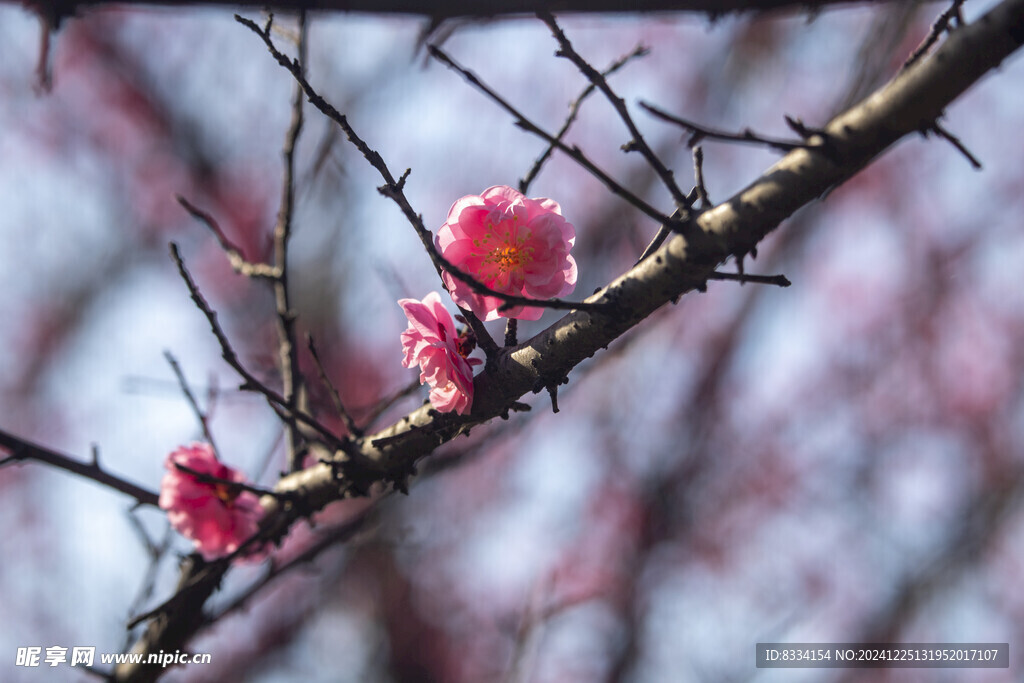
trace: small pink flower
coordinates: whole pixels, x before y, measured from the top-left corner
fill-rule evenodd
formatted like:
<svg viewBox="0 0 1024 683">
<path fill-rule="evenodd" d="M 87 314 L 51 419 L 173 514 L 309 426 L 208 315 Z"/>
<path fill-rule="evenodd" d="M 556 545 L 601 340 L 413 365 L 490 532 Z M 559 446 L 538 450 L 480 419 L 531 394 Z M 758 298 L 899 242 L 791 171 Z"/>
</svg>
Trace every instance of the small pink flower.
<svg viewBox="0 0 1024 683">
<path fill-rule="evenodd" d="M 222 483 L 200 481 L 193 475 L 175 466 L 179 464 L 196 472 L 232 482 L 245 483 L 245 475 L 219 462 L 211 446 L 204 443 L 194 443 L 190 446 L 180 447 L 168 456 L 165 463 L 168 472 L 162 479 L 158 506 L 167 512 L 170 523 L 179 533 L 192 540 L 197 550 L 209 561 L 232 553 L 257 532 L 263 511 L 256 494 L 249 491 L 241 491 Z M 259 554 L 261 548 L 253 548 L 254 553 Z"/>
<path fill-rule="evenodd" d="M 420 382 L 429 384 L 431 388 L 429 398 L 432 405 L 440 412 L 455 412 L 461 415 L 470 412 L 473 398 L 473 366 L 482 362 L 478 359 L 466 359 L 467 347 L 456 334 L 453 318 L 444 307 L 438 292 L 431 292 L 421 301 L 406 298 L 398 301 L 409 321 L 408 327 L 401 335 L 404 354 L 403 367 L 410 367 L 420 364 Z"/>
<path fill-rule="evenodd" d="M 562 217 L 559 203 L 547 198 L 529 199 L 508 185 L 487 188 L 481 195 L 469 195 L 455 202 L 435 238 L 435 244 L 442 255 L 455 267 L 491 289 L 506 294 L 538 299 L 561 297 L 574 291 L 577 278 L 576 262 L 569 253 L 575 241 L 575 228 Z M 445 272 L 442 277 L 456 304 L 472 310 L 482 320 L 489 321 L 503 317 L 536 320 L 543 314 L 543 308 L 518 306 L 499 312 L 503 302 L 495 297 L 476 294 L 466 283 Z"/>
</svg>

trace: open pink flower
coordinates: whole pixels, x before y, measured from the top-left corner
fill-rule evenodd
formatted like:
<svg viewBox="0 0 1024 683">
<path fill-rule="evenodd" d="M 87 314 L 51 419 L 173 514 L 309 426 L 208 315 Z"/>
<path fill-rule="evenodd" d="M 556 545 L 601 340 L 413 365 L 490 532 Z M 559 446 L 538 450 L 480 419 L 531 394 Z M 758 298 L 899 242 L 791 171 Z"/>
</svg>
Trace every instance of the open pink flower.
<svg viewBox="0 0 1024 683">
<path fill-rule="evenodd" d="M 473 394 L 472 366 L 482 363 L 479 359 L 466 359 L 467 347 L 457 335 L 452 317 L 444 307 L 438 292 L 431 292 L 421 302 L 414 299 L 402 299 L 398 301 L 409 321 L 409 326 L 401 335 L 404 354 L 403 367 L 411 367 L 417 363 L 420 367 L 420 382 L 429 384 L 431 388 L 429 398 L 432 405 L 440 412 L 455 412 L 461 415 L 469 412 L 472 406 Z"/>
<path fill-rule="evenodd" d="M 508 185 L 487 188 L 481 195 L 469 195 L 455 202 L 435 238 L 437 249 L 453 266 L 497 292 L 537 299 L 560 297 L 573 292 L 577 279 L 576 263 L 569 253 L 575 241 L 575 228 L 562 217 L 559 203 L 547 198 L 529 199 Z M 443 276 L 445 284 L 457 304 L 472 311 L 485 322 L 504 317 L 538 320 L 543 312 L 542 308 L 517 306 L 499 312 L 502 302 L 499 298 L 475 294 L 469 285 L 445 272 Z"/>
<path fill-rule="evenodd" d="M 209 561 L 232 553 L 257 532 L 263 510 L 255 493 L 240 490 L 222 483 L 202 481 L 190 473 L 178 468 L 179 464 L 196 472 L 227 481 L 245 483 L 245 475 L 219 462 L 211 446 L 202 442 L 178 448 L 167 457 L 165 464 L 168 471 L 162 479 L 158 506 L 166 511 L 171 525 L 180 533 L 193 541 L 197 550 Z M 254 548 L 254 553 L 258 554 L 261 548 Z"/>
</svg>

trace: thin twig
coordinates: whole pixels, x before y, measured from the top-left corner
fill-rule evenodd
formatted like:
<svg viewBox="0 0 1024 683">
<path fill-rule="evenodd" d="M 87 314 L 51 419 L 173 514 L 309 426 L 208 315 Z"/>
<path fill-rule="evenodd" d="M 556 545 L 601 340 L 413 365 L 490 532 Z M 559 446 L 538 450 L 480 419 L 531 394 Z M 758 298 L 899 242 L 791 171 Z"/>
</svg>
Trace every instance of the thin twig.
<svg viewBox="0 0 1024 683">
<path fill-rule="evenodd" d="M 207 414 L 201 409 L 193 393 L 190 388 L 182 370 L 175 356 L 170 351 L 164 350 L 164 356 L 176 377 L 183 394 L 190 405 L 200 425 L 205 441 L 209 443 L 216 454 L 217 449 L 211 432 L 209 428 L 209 422 Z"/>
<path fill-rule="evenodd" d="M 188 211 L 191 216 L 208 227 L 214 235 L 228 258 L 229 263 L 235 272 L 245 276 L 257 279 L 262 278 L 276 280 L 280 275 L 278 269 L 265 263 L 257 263 L 248 261 L 241 252 L 226 236 L 215 219 L 208 213 L 200 209 L 191 203 L 181 195 L 176 195 L 177 201 Z"/>
<path fill-rule="evenodd" d="M 291 500 L 294 496 L 294 492 L 283 493 L 248 484 L 244 482 L 239 482 L 204 473 L 177 462 L 172 462 L 175 468 L 190 475 L 201 483 L 212 484 L 226 488 L 233 493 L 249 492 L 259 496 L 271 496 L 283 500 Z"/>
<path fill-rule="evenodd" d="M 577 53 L 551 13 L 547 11 L 541 11 L 536 14 L 548 27 L 559 45 L 556 55 L 567 59 L 573 63 L 589 81 L 603 93 L 616 111 L 633 138 L 621 148 L 625 151 L 638 151 L 655 172 L 672 196 L 677 208 L 685 215 L 690 206 L 686 196 L 675 181 L 673 172 L 666 167 L 647 143 L 630 115 L 624 99 L 620 97 L 612 90 L 604 76 Z"/>
<path fill-rule="evenodd" d="M 223 577 L 235 559 L 253 552 L 252 547 L 265 543 L 266 530 L 261 529 L 240 544 L 236 550 L 224 556 L 208 562 L 204 561 L 199 567 L 191 571 L 183 571 L 174 594 L 155 607 L 130 619 L 126 625 L 127 630 L 133 629 L 142 623 L 161 615 L 169 616 L 178 613 L 181 605 L 195 599 L 196 593 L 210 593 Z M 194 615 L 189 616 L 194 619 Z"/>
<path fill-rule="evenodd" d="M 208 421 L 212 421 L 215 408 L 219 405 L 220 393 L 219 385 L 216 374 L 211 369 L 206 389 L 206 417 Z"/>
<path fill-rule="evenodd" d="M 323 365 L 313 339 L 311 335 L 307 334 L 307 344 L 322 383 L 329 393 L 335 410 L 345 425 L 350 434 L 360 438 L 364 432 L 356 425 L 354 420 L 342 403 L 339 392 L 330 380 Z"/>
<path fill-rule="evenodd" d="M 619 196 L 639 210 L 661 224 L 669 222 L 670 218 L 651 206 L 621 185 L 587 158 L 577 146 L 569 146 L 545 131 L 528 119 L 509 103 L 483 82 L 473 73 L 461 66 L 436 46 L 428 45 L 427 49 L 433 57 L 460 74 L 468 82 L 486 95 L 513 117 L 517 126 L 543 139 L 564 153 L 603 183 L 612 193 Z"/>
<path fill-rule="evenodd" d="M 928 34 L 921 43 L 908 58 L 900 69 L 905 69 L 916 62 L 928 52 L 937 42 L 942 33 L 949 29 L 951 21 L 955 18 L 962 24 L 962 18 L 960 12 L 965 0 L 953 0 L 951 6 L 939 16 L 933 24 Z"/>
<path fill-rule="evenodd" d="M 781 287 L 789 287 L 792 283 L 783 275 L 772 275 L 774 276 L 739 273 L 731 273 L 715 271 L 708 275 L 708 280 L 737 281 L 742 284 L 747 282 L 759 284 L 775 285 Z"/>
<path fill-rule="evenodd" d="M 417 379 L 412 382 L 401 389 L 391 396 L 378 401 L 373 407 L 368 410 L 367 414 L 363 420 L 364 424 L 363 431 L 367 430 L 383 413 L 398 401 L 414 393 L 421 385 L 420 381 Z"/>
<path fill-rule="evenodd" d="M 703 171 L 703 163 L 704 157 L 702 148 L 699 145 L 692 148 L 692 154 L 694 163 L 695 181 L 695 192 L 698 199 L 700 200 L 702 209 L 709 209 L 713 207 L 706 188 Z"/>
<path fill-rule="evenodd" d="M 150 505 L 156 507 L 158 503 L 158 494 L 141 487 L 106 471 L 96 461 L 84 463 L 34 443 L 0 430 L 0 446 L 6 449 L 10 455 L 0 461 L 0 467 L 27 460 L 35 460 L 92 480 L 135 498 L 139 505 Z"/>
<path fill-rule="evenodd" d="M 274 231 L 274 265 L 279 275 L 274 281 L 274 288 L 279 344 L 279 360 L 282 379 L 282 390 L 286 410 L 291 413 L 296 412 L 298 398 L 301 392 L 302 378 L 300 372 L 295 330 L 295 315 L 291 308 L 288 287 L 287 261 L 289 240 L 291 236 L 295 194 L 294 185 L 295 148 L 303 126 L 303 89 L 297 82 L 292 101 L 292 117 L 283 146 L 284 170 L 282 184 L 282 199 Z M 286 460 L 290 471 L 297 471 L 301 466 L 300 445 L 301 435 L 298 429 L 290 425 L 286 429 Z M 307 33 L 306 11 L 299 12 L 298 58 L 295 62 L 300 73 L 304 73 L 307 56 Z"/>
<path fill-rule="evenodd" d="M 206 318 L 221 348 L 222 358 L 245 380 L 239 388 L 244 391 L 253 391 L 263 395 L 271 407 L 278 406 L 288 411 L 286 401 L 282 396 L 261 382 L 243 366 L 217 320 L 217 315 L 211 308 L 202 295 L 187 269 L 176 245 L 173 241 L 170 245 L 170 252 L 182 278 L 185 282 L 193 301 Z M 345 441 L 332 433 L 312 417 L 296 409 L 290 412 L 294 419 L 311 427 L 333 445 L 343 449 L 349 446 Z"/>
<path fill-rule="evenodd" d="M 40 38 L 36 69 L 36 88 L 40 93 L 47 94 L 51 92 L 53 82 L 52 71 L 52 59 L 53 55 L 52 36 L 56 34 L 55 21 L 40 11 L 39 16 Z"/>
<path fill-rule="evenodd" d="M 933 133 L 944 139 L 954 146 L 968 161 L 975 170 L 982 170 L 982 164 L 966 147 L 958 138 L 943 127 L 936 121 L 929 127 L 924 130 L 923 134 Z"/>
<path fill-rule="evenodd" d="M 644 250 L 634 265 L 638 264 L 648 257 L 658 249 L 672 232 L 674 226 L 679 226 L 682 222 L 682 214 L 677 210 L 672 216 L 669 222 L 662 223 L 653 239 Z"/>
<path fill-rule="evenodd" d="M 253 480 L 258 481 L 263 480 L 269 470 L 280 443 L 283 440 L 284 432 L 283 428 L 277 431 L 273 439 L 265 449 L 263 455 L 259 460 L 259 464 L 253 469 Z"/>
<path fill-rule="evenodd" d="M 325 530 L 319 530 L 318 537 L 312 544 L 286 563 L 282 564 L 272 563 L 267 569 L 264 574 L 217 613 L 208 619 L 208 623 L 212 624 L 226 616 L 241 609 L 258 593 L 279 578 L 296 569 L 313 561 L 323 552 L 336 545 L 347 542 L 365 529 L 369 521 L 373 520 L 379 500 L 368 506 L 345 522 Z M 391 495 L 389 490 L 384 496 Z"/>
<path fill-rule="evenodd" d="M 556 134 L 554 139 L 561 141 L 577 118 L 583 101 L 597 89 L 591 81 L 570 105 L 570 111 L 562 126 Z M 519 190 L 523 195 L 527 194 L 529 186 L 536 178 L 543 166 L 552 155 L 556 148 L 555 143 L 549 143 L 542 154 L 538 157 L 529 171 L 519 182 Z M 641 45 L 635 48 L 632 52 L 618 59 L 601 73 L 606 78 L 625 66 L 627 62 L 635 58 L 646 56 L 650 52 L 647 48 Z"/>
<path fill-rule="evenodd" d="M 730 133 L 709 128 L 668 113 L 642 100 L 639 105 L 655 117 L 682 127 L 692 133 L 687 143 L 691 148 L 704 139 L 714 140 L 726 142 L 747 143 L 765 146 L 786 153 L 796 149 L 807 148 L 811 147 L 810 143 L 769 138 L 747 129 L 740 133 Z"/>
<path fill-rule="evenodd" d="M 128 611 L 129 615 L 135 613 L 152 598 L 155 588 L 161 561 L 171 546 L 174 534 L 170 525 L 166 523 L 163 537 L 159 544 L 155 543 L 150 539 L 141 522 L 133 513 L 128 511 L 129 519 L 132 526 L 144 547 L 149 558 L 143 579 Z M 130 648 L 133 637 L 131 631 L 127 631 L 122 651 L 127 652 Z"/>
</svg>

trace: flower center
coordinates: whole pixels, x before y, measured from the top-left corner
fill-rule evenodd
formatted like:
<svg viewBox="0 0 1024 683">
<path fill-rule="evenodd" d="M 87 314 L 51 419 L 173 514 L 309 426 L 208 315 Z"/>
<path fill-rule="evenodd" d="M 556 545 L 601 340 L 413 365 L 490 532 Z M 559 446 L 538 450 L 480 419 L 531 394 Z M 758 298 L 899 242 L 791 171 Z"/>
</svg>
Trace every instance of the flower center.
<svg viewBox="0 0 1024 683">
<path fill-rule="evenodd" d="M 515 246 L 506 246 L 494 251 L 492 255 L 494 259 L 502 268 L 507 270 L 520 265 L 523 255 L 517 245 Z"/>
<path fill-rule="evenodd" d="M 490 248 L 484 259 L 484 264 L 493 264 L 500 272 L 505 273 L 522 268 L 526 264 L 532 261 L 533 248 L 524 246 L 525 237 L 518 235 L 513 239 L 511 230 L 499 223 L 497 231 L 494 226 L 489 226 L 489 230 L 483 240 L 475 244 L 484 249 Z"/>
<path fill-rule="evenodd" d="M 235 487 L 231 487 L 223 483 L 215 483 L 213 486 L 216 497 L 222 501 L 225 505 L 229 506 L 233 504 L 233 503 L 240 493 L 241 489 Z"/>
</svg>

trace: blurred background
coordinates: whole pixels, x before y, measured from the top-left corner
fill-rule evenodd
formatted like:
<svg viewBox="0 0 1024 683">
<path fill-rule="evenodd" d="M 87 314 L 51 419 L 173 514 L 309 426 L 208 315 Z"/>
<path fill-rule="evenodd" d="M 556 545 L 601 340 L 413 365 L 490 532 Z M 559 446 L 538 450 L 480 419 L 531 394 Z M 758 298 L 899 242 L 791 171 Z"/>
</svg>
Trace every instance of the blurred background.
<svg viewBox="0 0 1024 683">
<path fill-rule="evenodd" d="M 360 518 L 358 532 L 244 600 L 266 567 L 239 567 L 207 606 L 219 618 L 189 648 L 212 653 L 213 664 L 172 670 L 167 681 L 944 681 L 1019 681 L 1024 599 L 1019 587 L 1024 559 L 1024 296 L 1023 62 L 1012 60 L 950 107 L 943 122 L 985 165 L 979 173 L 945 141 L 911 138 L 770 236 L 747 271 L 786 274 L 794 286 L 781 289 L 718 282 L 663 309 L 571 374 L 554 415 L 547 395 L 527 396 L 534 410 L 474 430 L 430 456 L 407 496 L 334 504 L 293 534 L 275 562 L 283 562 Z M 290 78 L 227 9 L 104 9 L 65 22 L 51 44 L 52 87 L 46 92 L 39 79 L 40 24 L 27 10 L 4 5 L 0 18 L 0 428 L 86 461 L 94 445 L 106 469 L 157 491 L 167 453 L 202 434 L 164 354 L 171 352 L 207 411 L 223 459 L 268 486 L 285 467 L 280 422 L 260 398 L 244 393 L 167 255 L 173 240 L 248 368 L 277 387 L 274 303 L 268 288 L 234 274 L 214 238 L 174 200 L 177 193 L 211 214 L 250 260 L 270 258 L 292 89 Z M 560 22 L 579 53 L 600 69 L 643 44 L 651 50 L 610 78 L 649 140 L 688 190 L 693 166 L 685 134 L 640 112 L 638 99 L 713 127 L 787 137 L 785 113 L 817 126 L 891 77 L 927 33 L 944 4 L 877 3 L 807 14 L 708 18 L 697 15 L 565 16 Z M 18 646 L 86 646 L 117 653 L 134 641 L 124 623 L 171 594 L 186 541 L 168 532 L 164 515 L 92 482 L 32 463 L 0 468 L 0 557 L 0 669 L 3 680 L 94 680 L 75 670 L 13 667 Z M 308 106 L 297 158 L 297 202 L 290 268 L 299 331 L 314 336 L 329 374 L 358 420 L 417 377 L 400 365 L 404 317 L 395 300 L 442 289 L 429 260 L 397 208 L 375 190 L 381 179 L 328 121 Z M 397 174 L 412 168 L 405 192 L 430 229 L 440 227 L 453 200 L 495 184 L 516 185 L 546 146 L 423 50 L 424 18 L 310 15 L 308 77 Z M 445 23 L 429 37 L 542 126 L 557 131 L 585 82 L 537 19 Z M 557 153 L 527 193 L 557 200 L 575 228 L 580 297 L 628 269 L 658 227 Z M 758 670 L 755 642 L 1010 642 L 1010 670 Z M 629 135 L 606 100 L 588 98 L 567 139 L 636 193 L 666 212 L 671 198 L 639 157 L 618 150 Z M 704 142 L 705 174 L 711 201 L 721 201 L 757 177 L 778 156 L 756 147 Z M 318 413 L 334 427 L 327 397 L 305 352 L 302 361 Z M 426 399 L 422 389 L 396 403 L 373 424 L 384 427 Z M 294 54 L 295 18 L 278 17 L 276 41 Z M 519 329 L 523 340 L 558 318 L 552 311 Z M 995 3 L 971 1 L 963 8 L 969 21 Z"/>
</svg>

